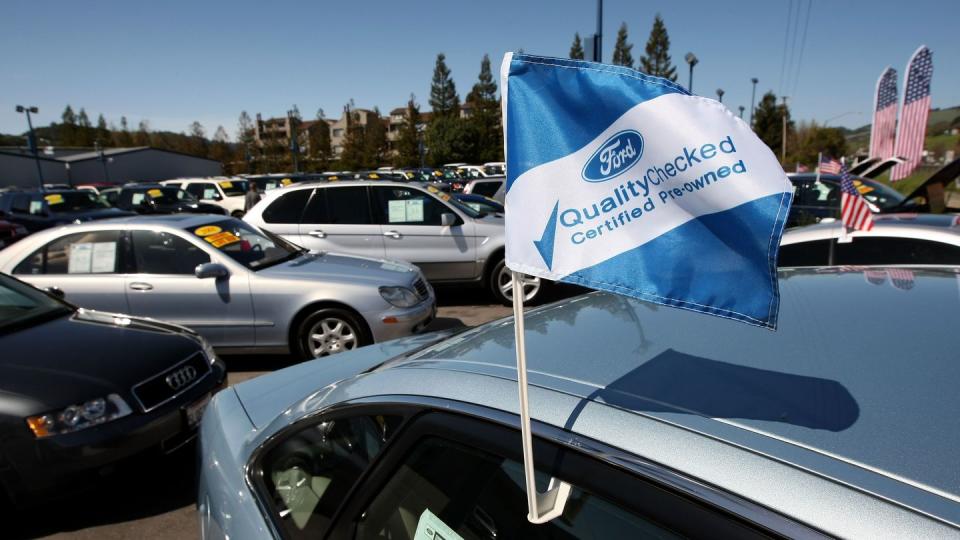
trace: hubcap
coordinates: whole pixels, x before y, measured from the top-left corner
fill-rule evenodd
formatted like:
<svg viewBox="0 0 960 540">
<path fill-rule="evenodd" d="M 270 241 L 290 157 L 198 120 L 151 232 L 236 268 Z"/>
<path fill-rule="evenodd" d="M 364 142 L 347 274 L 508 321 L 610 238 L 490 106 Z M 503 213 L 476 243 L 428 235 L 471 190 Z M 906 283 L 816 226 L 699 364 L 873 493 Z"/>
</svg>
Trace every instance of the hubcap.
<svg viewBox="0 0 960 540">
<path fill-rule="evenodd" d="M 506 299 L 513 301 L 514 283 L 512 277 L 512 271 L 504 265 L 500 271 L 497 278 L 497 286 Z M 523 293 L 523 297 L 524 301 L 528 301 L 536 296 L 541 286 L 541 281 L 539 277 L 524 274 L 520 274 L 520 281 Z"/>
<path fill-rule="evenodd" d="M 321 320 L 313 325 L 309 332 L 309 348 L 313 357 L 317 358 L 341 352 L 345 350 L 351 350 L 357 347 L 357 334 L 350 324 L 343 320 L 335 317 L 329 317 Z"/>
</svg>

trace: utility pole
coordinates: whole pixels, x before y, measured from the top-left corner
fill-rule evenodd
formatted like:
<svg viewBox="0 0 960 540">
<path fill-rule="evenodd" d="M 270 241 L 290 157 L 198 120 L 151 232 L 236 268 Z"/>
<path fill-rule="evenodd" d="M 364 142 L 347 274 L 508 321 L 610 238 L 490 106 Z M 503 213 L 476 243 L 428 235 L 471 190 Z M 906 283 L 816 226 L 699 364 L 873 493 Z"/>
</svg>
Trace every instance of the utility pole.
<svg viewBox="0 0 960 540">
<path fill-rule="evenodd" d="M 603 0 L 597 0 L 597 29 L 595 34 L 593 37 L 594 44 L 593 51 L 593 62 L 602 62 L 602 29 L 603 7 Z"/>
<path fill-rule="evenodd" d="M 785 159 L 787 136 L 787 121 L 786 117 L 787 113 L 787 102 L 788 96 L 782 96 L 783 103 L 782 106 L 782 142 L 781 163 L 785 163 Z"/>
<path fill-rule="evenodd" d="M 689 65 L 688 93 L 689 91 L 692 95 L 692 81 L 694 66 L 698 63 L 698 59 L 692 52 L 688 52 L 685 56 L 685 60 Z"/>
<path fill-rule="evenodd" d="M 39 158 L 36 137 L 32 124 L 31 113 L 38 114 L 38 107 L 34 106 L 26 106 L 16 105 L 16 112 L 21 113 L 25 113 L 27 119 L 29 131 L 28 142 L 28 150 L 33 154 L 37 169 L 40 186 L 40 191 L 44 191 L 44 183 L 41 164 Z"/>
<path fill-rule="evenodd" d="M 718 100 L 721 104 L 722 102 L 723 96 L 725 92 L 722 88 L 718 88 L 716 91 L 718 98 Z"/>
<path fill-rule="evenodd" d="M 758 82 L 758 79 L 754 77 L 751 80 L 753 87 L 752 92 L 751 103 L 750 124 L 752 128 L 753 122 L 753 118 L 755 106 L 755 98 L 756 86 Z"/>
<path fill-rule="evenodd" d="M 101 146 L 99 140 L 95 140 L 95 150 L 98 156 L 98 160 L 101 162 L 104 174 L 104 178 L 106 183 L 111 183 L 108 171 L 106 158 L 105 157 Z"/>
<path fill-rule="evenodd" d="M 290 139 L 290 150 L 292 158 L 293 172 L 295 173 L 299 173 L 299 165 L 298 161 L 299 147 L 298 135 L 296 123 L 297 119 L 292 110 L 288 110 L 287 113 L 288 131 Z"/>
</svg>

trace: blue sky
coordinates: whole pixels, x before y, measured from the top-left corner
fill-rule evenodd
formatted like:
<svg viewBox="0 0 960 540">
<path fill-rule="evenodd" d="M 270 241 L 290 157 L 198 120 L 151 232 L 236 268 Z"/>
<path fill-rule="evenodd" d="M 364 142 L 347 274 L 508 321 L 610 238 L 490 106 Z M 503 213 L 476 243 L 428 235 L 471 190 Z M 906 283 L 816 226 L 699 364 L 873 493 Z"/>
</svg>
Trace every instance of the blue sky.
<svg viewBox="0 0 960 540">
<path fill-rule="evenodd" d="M 133 127 L 143 118 L 155 129 L 185 130 L 190 122 L 200 120 L 210 136 L 219 124 L 234 136 L 240 110 L 277 117 L 295 104 L 307 118 L 322 107 L 328 116 L 337 117 L 351 97 L 360 108 L 380 107 L 383 112 L 404 104 L 412 91 L 425 111 L 436 53 L 445 52 L 460 96 L 465 96 L 476 79 L 483 53 L 489 54 L 496 69 L 504 52 L 523 48 L 527 53 L 566 57 L 575 31 L 587 36 L 595 30 L 595 1 L 424 1 L 253 2 L 5 1 L 0 36 L 5 53 L 0 71 L 0 133 L 20 133 L 26 120 L 14 112 L 15 104 L 40 106 L 36 121 L 41 126 L 58 119 L 66 103 L 85 107 L 93 120 L 100 112 L 115 124 L 125 114 Z M 640 58 L 656 12 L 663 16 L 671 39 L 671 54 L 684 86 L 688 80 L 683 55 L 692 50 L 700 60 L 694 71 L 694 92 L 714 98 L 717 87 L 725 89 L 724 103 L 732 109 L 750 105 L 750 77 L 759 77 L 758 96 L 767 90 L 791 95 L 794 118 L 855 127 L 869 122 L 876 79 L 888 64 L 898 69 L 901 85 L 907 60 L 919 45 L 926 44 L 934 51 L 933 107 L 960 105 L 960 46 L 955 29 L 960 16 L 960 3 L 952 0 L 870 1 L 813 0 L 802 63 L 799 54 L 807 0 L 717 2 L 713 1 L 606 0 L 604 4 L 604 61 L 609 61 L 617 28 L 627 22 L 635 60 Z M 789 6 L 801 17 L 792 65 L 799 66 L 796 78 L 781 77 Z"/>
</svg>

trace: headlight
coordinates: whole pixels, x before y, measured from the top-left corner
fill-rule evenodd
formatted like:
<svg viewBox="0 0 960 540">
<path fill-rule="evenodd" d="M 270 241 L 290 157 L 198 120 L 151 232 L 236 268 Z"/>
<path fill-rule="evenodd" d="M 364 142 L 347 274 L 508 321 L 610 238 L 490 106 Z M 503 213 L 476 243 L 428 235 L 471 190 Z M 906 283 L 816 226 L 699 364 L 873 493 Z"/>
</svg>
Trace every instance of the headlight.
<svg viewBox="0 0 960 540">
<path fill-rule="evenodd" d="M 202 343 L 203 351 L 208 361 L 211 365 L 215 364 L 218 358 L 211 344 L 205 339 L 201 337 Z"/>
<path fill-rule="evenodd" d="M 114 420 L 129 415 L 132 411 L 126 402 L 118 394 L 111 394 L 103 398 L 95 398 L 79 404 L 71 405 L 59 411 L 37 416 L 28 417 L 26 421 L 31 430 L 37 438 L 43 438 L 55 435 L 78 431 Z"/>
<path fill-rule="evenodd" d="M 390 304 L 401 308 L 411 307 L 417 304 L 420 300 L 413 291 L 404 287 L 380 287 L 379 291 L 381 296 Z"/>
</svg>

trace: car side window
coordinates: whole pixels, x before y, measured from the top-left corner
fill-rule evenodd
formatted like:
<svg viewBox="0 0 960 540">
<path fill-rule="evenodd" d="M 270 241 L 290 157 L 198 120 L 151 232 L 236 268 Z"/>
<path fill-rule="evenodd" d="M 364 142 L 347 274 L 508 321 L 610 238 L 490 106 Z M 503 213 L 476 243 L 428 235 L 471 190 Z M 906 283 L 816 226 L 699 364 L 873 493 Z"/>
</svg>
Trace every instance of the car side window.
<svg viewBox="0 0 960 540">
<path fill-rule="evenodd" d="M 441 214 L 453 212 L 428 194 L 416 189 L 401 187 L 378 186 L 372 188 L 374 195 L 373 200 L 377 215 L 378 223 L 386 225 L 424 225 L 441 226 Z"/>
<path fill-rule="evenodd" d="M 960 264 L 960 247 L 938 242 L 911 238 L 885 237 L 854 237 L 850 243 L 837 244 L 837 264 L 862 265 L 921 264 L 938 264 L 951 265 Z"/>
<path fill-rule="evenodd" d="M 312 424 L 291 436 L 266 453 L 262 462 L 263 482 L 275 520 L 292 539 L 321 538 L 339 507 L 360 476 L 402 423 L 402 416 L 359 416 L 328 420 Z"/>
<path fill-rule="evenodd" d="M 301 215 L 303 214 L 312 190 L 308 189 L 301 189 L 286 193 L 279 197 L 263 211 L 263 220 L 268 223 L 289 224 L 295 224 L 300 223 Z"/>
<path fill-rule="evenodd" d="M 484 196 L 488 197 L 492 197 L 496 193 L 500 186 L 500 182 L 478 182 L 474 188 L 473 193 Z"/>
<path fill-rule="evenodd" d="M 119 272 L 121 257 L 121 230 L 93 231 L 67 235 L 51 242 L 31 254 L 14 268 L 14 274 L 110 274 Z"/>
<path fill-rule="evenodd" d="M 366 186 L 348 186 L 346 187 L 329 187 L 316 189 L 313 197 L 302 220 L 303 223 L 338 224 L 372 224 Z"/>
<path fill-rule="evenodd" d="M 839 185 L 829 182 L 817 182 L 812 180 L 799 182 L 795 184 L 795 199 L 797 203 L 804 206 L 825 207 L 831 208 L 835 207 L 839 207 L 840 198 Z"/>
<path fill-rule="evenodd" d="M 14 195 L 11 204 L 11 212 L 19 213 L 23 213 L 25 214 L 30 213 L 30 196 L 26 194 Z"/>
<path fill-rule="evenodd" d="M 174 234 L 161 231 L 135 230 L 132 233 L 135 273 L 174 275 L 193 275 L 197 265 L 211 262 L 208 254 L 192 243 Z"/>
<path fill-rule="evenodd" d="M 778 263 L 778 267 L 790 267 L 823 266 L 830 264 L 830 252 L 832 239 L 803 242 L 787 245 L 781 245 L 779 249 Z"/>
</svg>

